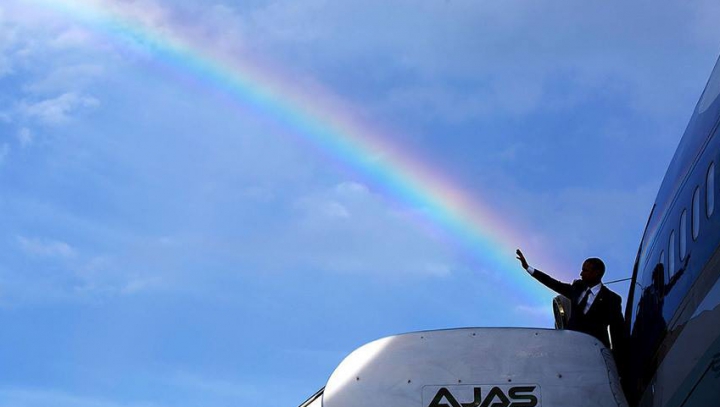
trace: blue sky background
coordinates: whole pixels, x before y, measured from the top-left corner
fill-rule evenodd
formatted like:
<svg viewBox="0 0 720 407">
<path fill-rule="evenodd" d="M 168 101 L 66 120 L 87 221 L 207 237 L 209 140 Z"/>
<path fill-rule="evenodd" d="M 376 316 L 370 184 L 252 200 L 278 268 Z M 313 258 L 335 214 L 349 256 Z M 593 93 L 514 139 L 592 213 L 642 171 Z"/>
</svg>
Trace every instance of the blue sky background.
<svg viewBox="0 0 720 407">
<path fill-rule="evenodd" d="M 164 406 L 297 405 L 320 387 L 343 357 L 360 345 L 383 336 L 415 330 L 468 326 L 551 326 L 550 292 L 542 288 L 527 297 L 495 284 L 499 278 L 511 284 L 529 277 L 519 268 L 490 269 L 472 252 L 417 222 L 406 214 L 424 209 L 407 206 L 363 174 L 294 135 L 294 131 L 251 107 L 225 101 L 222 89 L 208 88 L 190 73 L 167 65 L 144 44 L 102 33 L 32 1 L 6 0 L 0 6 L 0 402 L 5 406 Z M 561 269 L 548 271 L 569 281 L 587 256 L 601 256 L 608 265 L 607 280 L 629 276 L 642 229 L 665 170 L 720 51 L 720 6 L 717 2 L 429 1 L 376 1 L 282 0 L 218 1 L 107 0 L 159 29 L 192 33 L 194 40 L 213 50 L 262 62 L 284 81 L 319 90 L 348 106 L 356 119 L 388 131 L 381 134 L 514 226 L 531 264 L 544 269 L 535 259 L 545 259 Z M 612 287 L 624 296 L 627 284 Z"/>
</svg>

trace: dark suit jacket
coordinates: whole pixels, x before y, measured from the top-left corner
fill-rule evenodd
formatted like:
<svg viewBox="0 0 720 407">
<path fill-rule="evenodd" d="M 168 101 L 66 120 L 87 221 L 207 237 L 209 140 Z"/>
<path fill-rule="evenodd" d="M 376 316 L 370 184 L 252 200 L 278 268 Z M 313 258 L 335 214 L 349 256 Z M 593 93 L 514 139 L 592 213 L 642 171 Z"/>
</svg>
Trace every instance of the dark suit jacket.
<svg viewBox="0 0 720 407">
<path fill-rule="evenodd" d="M 601 341 L 609 348 L 611 343 L 608 334 L 608 325 L 612 336 L 613 350 L 617 351 L 624 345 L 622 305 L 621 297 L 603 285 L 594 300 L 588 312 L 584 315 L 582 310 L 572 309 L 568 329 L 579 331 L 592 335 Z M 575 307 L 581 297 L 587 289 L 585 283 L 577 279 L 570 284 L 559 281 L 536 269 L 532 276 L 552 290 L 570 299 Z"/>
</svg>

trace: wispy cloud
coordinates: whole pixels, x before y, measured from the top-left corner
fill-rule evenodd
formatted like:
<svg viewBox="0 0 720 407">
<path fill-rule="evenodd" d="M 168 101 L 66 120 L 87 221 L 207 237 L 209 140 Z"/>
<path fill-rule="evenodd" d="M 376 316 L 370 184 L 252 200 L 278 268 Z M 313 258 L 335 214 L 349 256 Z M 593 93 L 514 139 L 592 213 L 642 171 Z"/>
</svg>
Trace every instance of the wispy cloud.
<svg viewBox="0 0 720 407">
<path fill-rule="evenodd" d="M 424 268 L 424 270 L 428 275 L 441 277 L 450 275 L 452 273 L 452 269 L 451 265 L 447 264 L 435 263 L 427 263 Z"/>
<path fill-rule="evenodd" d="M 450 275 L 454 266 L 453 248 L 439 243 L 435 235 L 418 233 L 418 225 L 402 211 L 398 212 L 393 206 L 389 206 L 383 197 L 374 193 L 364 184 L 347 180 L 329 188 L 304 196 L 298 200 L 295 206 L 298 212 L 298 217 L 287 237 L 293 246 L 305 242 L 303 251 L 290 250 L 285 253 L 297 253 L 302 263 L 325 270 L 343 273 L 350 273 L 444 277 Z"/>
<path fill-rule="evenodd" d="M 161 277 L 151 277 L 147 278 L 134 278 L 127 282 L 120 288 L 119 292 L 124 295 L 132 295 L 138 293 L 143 292 L 154 289 L 154 288 L 161 287 L 162 281 Z"/>
<path fill-rule="evenodd" d="M 18 108 L 19 112 L 24 116 L 30 119 L 35 119 L 44 124 L 53 125 L 57 125 L 67 123 L 71 118 L 74 113 L 87 109 L 93 108 L 98 106 L 99 102 L 96 98 L 79 94 L 72 92 L 68 92 L 54 98 L 47 99 L 36 102 L 29 102 L 25 101 L 20 104 Z"/>
<path fill-rule="evenodd" d="M 12 74 L 12 81 L 3 84 L 3 96 L 0 100 L 0 121 L 17 126 L 18 141 L 22 147 L 31 146 L 35 135 L 28 131 L 35 124 L 54 126 L 68 123 L 80 113 L 99 106 L 99 99 L 88 94 L 86 90 L 103 72 L 108 57 L 112 58 L 111 49 L 102 45 L 107 40 L 100 36 L 94 35 L 42 7 L 30 7 L 24 2 L 9 1 L 0 5 L 0 78 Z"/>
<path fill-rule="evenodd" d="M 76 26 L 72 26 L 59 33 L 49 42 L 50 46 L 60 49 L 77 49 L 75 48 L 86 46 L 94 42 L 95 37 L 88 31 Z"/>
<path fill-rule="evenodd" d="M 365 195 L 369 193 L 369 188 L 365 185 L 359 182 L 345 181 L 347 182 L 342 182 L 336 185 L 335 189 L 340 195 L 345 196 L 353 197 L 355 196 L 360 197 Z"/>
<path fill-rule="evenodd" d="M 22 236 L 17 236 L 17 241 L 21 249 L 26 253 L 35 256 L 50 257 L 69 258 L 77 256 L 76 250 L 66 242 L 51 239 L 29 238 Z"/>
<path fill-rule="evenodd" d="M 106 70 L 104 66 L 100 63 L 95 63 L 88 61 L 87 62 L 60 64 L 52 67 L 40 76 L 31 80 L 23 86 L 23 90 L 32 95 L 36 98 L 45 95 L 50 95 L 59 93 L 63 96 L 68 93 L 81 101 L 84 98 L 91 98 L 87 96 L 82 96 L 83 89 L 88 88 L 100 78 L 102 77 Z M 72 54 L 73 50 L 61 50 L 60 53 L 65 52 Z"/>
<path fill-rule="evenodd" d="M 34 136 L 32 132 L 29 128 L 25 127 L 23 127 L 18 131 L 17 136 L 18 141 L 23 148 L 26 147 L 30 146 L 33 142 L 34 140 Z"/>
</svg>

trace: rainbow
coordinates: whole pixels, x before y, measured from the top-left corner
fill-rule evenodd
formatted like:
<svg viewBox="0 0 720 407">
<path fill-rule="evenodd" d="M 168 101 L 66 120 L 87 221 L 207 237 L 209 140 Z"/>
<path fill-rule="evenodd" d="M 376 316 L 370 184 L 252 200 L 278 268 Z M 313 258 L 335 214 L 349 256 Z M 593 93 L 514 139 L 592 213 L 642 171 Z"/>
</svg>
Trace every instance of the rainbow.
<svg viewBox="0 0 720 407">
<path fill-rule="evenodd" d="M 256 62 L 206 49 L 181 30 L 158 24 L 150 16 L 134 11 L 124 3 L 99 0 L 29 0 L 92 31 L 124 44 L 138 44 L 154 58 L 162 59 L 163 63 L 223 92 L 236 102 L 257 110 L 332 157 L 360 172 L 371 181 L 373 186 L 384 190 L 388 195 L 420 213 L 423 219 L 461 245 L 483 268 L 494 270 L 493 285 L 502 282 L 509 293 L 516 292 L 527 301 L 535 295 L 547 300 L 549 292 L 523 273 L 514 257 L 515 245 L 524 241 L 520 233 L 489 207 L 473 200 L 438 173 L 388 141 L 382 132 L 356 120 L 343 106 L 342 101 L 334 100 L 329 93 L 315 88 L 311 93 L 287 81 L 267 67 Z"/>
</svg>

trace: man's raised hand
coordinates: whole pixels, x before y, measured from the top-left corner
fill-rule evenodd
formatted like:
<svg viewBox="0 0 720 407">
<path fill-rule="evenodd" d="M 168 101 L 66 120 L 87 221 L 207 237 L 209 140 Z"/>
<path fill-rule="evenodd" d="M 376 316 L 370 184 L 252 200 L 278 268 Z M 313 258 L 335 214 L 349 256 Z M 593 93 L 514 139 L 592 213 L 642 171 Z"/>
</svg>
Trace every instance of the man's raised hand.
<svg viewBox="0 0 720 407">
<path fill-rule="evenodd" d="M 517 249 L 516 251 L 517 259 L 520 260 L 521 264 L 524 269 L 527 269 L 529 265 L 528 264 L 523 254 L 520 249 Z"/>
</svg>

